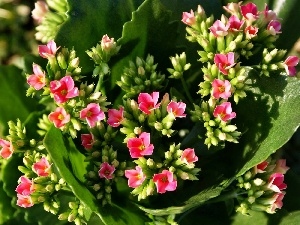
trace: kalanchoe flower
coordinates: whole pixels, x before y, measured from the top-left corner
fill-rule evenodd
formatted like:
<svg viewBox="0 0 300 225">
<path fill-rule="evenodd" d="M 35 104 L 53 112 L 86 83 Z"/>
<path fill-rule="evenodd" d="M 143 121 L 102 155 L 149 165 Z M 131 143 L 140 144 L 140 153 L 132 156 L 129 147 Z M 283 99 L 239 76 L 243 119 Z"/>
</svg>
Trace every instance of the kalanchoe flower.
<svg viewBox="0 0 300 225">
<path fill-rule="evenodd" d="M 109 109 L 108 112 L 108 118 L 107 122 L 110 126 L 114 127 L 118 127 L 123 119 L 124 117 L 123 118 L 124 111 L 124 107 L 120 107 L 120 109 L 119 110 L 115 109 Z"/>
<path fill-rule="evenodd" d="M 215 37 L 224 36 L 225 36 L 229 33 L 228 32 L 229 25 L 225 25 L 222 21 L 218 20 L 216 20 L 213 25 L 209 28 L 211 32 L 212 32 Z"/>
<path fill-rule="evenodd" d="M 267 28 L 267 29 L 271 35 L 275 35 L 281 33 L 281 25 L 280 21 L 276 20 L 271 20 L 268 25 Z"/>
<path fill-rule="evenodd" d="M 247 26 L 244 31 L 246 35 L 247 40 L 248 39 L 251 39 L 257 36 L 258 30 L 258 28 L 254 26 Z"/>
<path fill-rule="evenodd" d="M 195 162 L 198 161 L 198 157 L 195 154 L 195 152 L 193 148 L 189 148 L 185 149 L 182 153 L 181 158 L 180 157 L 181 161 L 182 161 L 187 164 L 190 164 Z"/>
<path fill-rule="evenodd" d="M 245 4 L 247 5 L 242 5 L 240 6 L 241 12 L 243 16 L 243 17 L 252 22 L 253 21 L 255 21 L 258 17 L 258 13 L 257 6 L 253 3 L 249 2 L 251 3 Z"/>
<path fill-rule="evenodd" d="M 185 115 L 184 113 L 186 106 L 186 104 L 182 102 L 177 102 L 171 101 L 167 106 L 167 111 L 168 113 L 172 113 L 176 119 L 176 117 L 177 117 L 181 118 L 186 117 L 186 113 Z"/>
<path fill-rule="evenodd" d="M 31 196 L 27 195 L 25 195 L 17 194 L 17 205 L 24 208 L 32 207 L 34 204 L 32 199 Z"/>
<path fill-rule="evenodd" d="M 240 20 L 237 16 L 233 15 L 231 17 L 230 16 L 228 21 L 229 27 L 229 29 L 232 31 L 237 31 L 241 30 L 242 27 L 245 21 L 244 20 Z"/>
<path fill-rule="evenodd" d="M 43 1 L 38 1 L 35 3 L 35 7 L 32 12 L 32 18 L 38 22 L 39 23 L 41 23 L 44 18 L 46 14 L 49 10 L 47 3 Z"/>
<path fill-rule="evenodd" d="M 267 185 L 269 189 L 273 190 L 275 192 L 282 192 L 280 191 L 286 189 L 287 186 L 284 182 L 283 184 L 284 179 L 284 175 L 280 173 L 274 173 L 270 176 L 268 185 Z"/>
<path fill-rule="evenodd" d="M 284 62 L 284 67 L 286 71 L 286 73 L 290 76 L 295 76 L 297 72 L 295 66 L 297 66 L 299 62 L 299 58 L 296 56 L 288 56 L 286 60 Z"/>
<path fill-rule="evenodd" d="M 140 134 L 138 138 L 130 138 L 127 143 L 127 146 L 129 149 L 130 154 L 132 158 L 138 158 L 147 155 L 152 155 L 154 147 L 153 144 L 150 144 L 150 133 L 148 133 L 144 132 Z"/>
<path fill-rule="evenodd" d="M 220 118 L 222 121 L 227 122 L 227 121 L 232 119 L 236 117 L 236 113 L 234 112 L 232 112 L 231 103 L 229 102 L 224 102 L 220 105 L 216 106 L 213 113 L 214 116 Z"/>
<path fill-rule="evenodd" d="M 102 38 L 101 43 L 102 50 L 106 51 L 110 51 L 111 49 L 116 47 L 116 41 L 115 43 L 114 38 L 110 38 L 106 35 L 105 34 Z"/>
<path fill-rule="evenodd" d="M 27 196 L 31 194 L 35 191 L 34 186 L 34 185 L 33 181 L 29 179 L 25 176 L 21 176 L 18 181 L 19 183 L 19 184 L 16 189 L 16 191 L 17 193 L 22 195 Z"/>
<path fill-rule="evenodd" d="M 47 159 L 44 157 L 42 157 L 39 161 L 33 164 L 32 167 L 33 171 L 39 176 L 41 176 L 45 177 L 49 176 L 51 168 L 51 166 Z"/>
<path fill-rule="evenodd" d="M 214 61 L 215 65 L 216 64 L 220 71 L 221 72 L 225 75 L 228 75 L 228 70 L 234 66 L 235 64 L 234 59 L 235 61 L 234 53 L 232 52 L 230 52 L 226 54 L 215 54 Z"/>
<path fill-rule="evenodd" d="M 81 134 L 82 147 L 83 145 L 84 147 L 84 148 L 88 150 L 92 148 L 93 147 L 94 139 L 92 134 Z"/>
<path fill-rule="evenodd" d="M 231 95 L 231 85 L 229 81 L 228 80 L 224 80 L 224 81 L 219 79 L 215 79 L 212 83 L 212 94 L 214 98 L 219 99 L 219 98 L 228 99 Z"/>
<path fill-rule="evenodd" d="M 105 118 L 105 114 L 104 113 L 101 109 L 99 105 L 100 104 L 93 103 L 89 103 L 87 106 L 87 107 L 80 111 L 80 118 L 82 119 L 86 119 L 86 120 L 88 124 L 91 128 L 95 126 L 97 122 L 102 120 Z"/>
<path fill-rule="evenodd" d="M 105 162 L 100 165 L 100 170 L 98 172 L 100 178 L 104 178 L 108 180 L 111 179 L 113 179 L 113 174 L 115 170 L 115 167 L 106 162 Z"/>
<path fill-rule="evenodd" d="M 159 107 L 160 105 L 161 104 L 156 102 L 158 102 L 159 94 L 159 92 L 153 92 L 151 95 L 147 93 L 140 93 L 138 97 L 138 99 L 139 109 L 146 114 L 150 114 L 151 112 L 151 110 L 153 110 Z"/>
<path fill-rule="evenodd" d="M 265 4 L 265 8 L 262 13 L 263 13 L 264 18 L 264 22 L 267 23 L 271 21 L 272 20 L 278 20 L 277 14 L 272 10 L 269 10 L 268 6 L 269 5 Z"/>
<path fill-rule="evenodd" d="M 64 77 L 58 81 L 59 80 L 51 81 L 50 84 L 50 90 L 51 92 L 54 96 L 54 100 L 58 103 L 63 103 L 69 100 L 70 99 L 75 97 L 79 95 L 79 92 L 77 87 L 75 87 L 74 81 L 72 77 L 70 76 L 66 76 Z"/>
<path fill-rule="evenodd" d="M 135 169 L 127 170 L 125 170 L 125 177 L 128 178 L 128 186 L 132 188 L 135 188 L 139 186 L 143 183 L 146 178 L 145 174 L 143 172 L 141 167 L 140 166 L 136 166 Z"/>
<path fill-rule="evenodd" d="M 174 177 L 173 173 L 168 170 L 163 170 L 162 172 L 158 174 L 154 174 L 153 178 L 153 182 L 155 183 L 157 190 L 157 192 L 162 194 L 166 192 L 167 191 L 174 191 L 177 187 L 177 181 Z"/>
<path fill-rule="evenodd" d="M 48 119 L 53 123 L 55 127 L 60 128 L 61 128 L 65 125 L 70 121 L 70 116 L 65 110 L 63 107 L 57 107 L 55 111 L 49 114 Z"/>
<path fill-rule="evenodd" d="M 260 163 L 254 167 L 254 172 L 255 174 L 259 173 L 263 173 L 267 172 L 265 170 L 269 164 L 269 163 L 268 161 L 264 161 Z"/>
<path fill-rule="evenodd" d="M 268 206 L 267 213 L 273 214 L 274 213 L 275 213 L 277 208 L 280 209 L 282 208 L 283 204 L 283 202 L 282 201 L 285 195 L 285 192 L 281 192 L 279 193 L 275 193 L 270 200 L 270 202 L 271 206 L 269 208 Z"/>
<path fill-rule="evenodd" d="M 46 45 L 39 45 L 38 48 L 39 55 L 44 58 L 54 57 L 57 51 L 60 47 L 57 47 L 55 42 L 52 40 Z"/>
<path fill-rule="evenodd" d="M 27 83 L 31 86 L 36 90 L 40 90 L 41 89 L 46 85 L 45 72 L 41 69 L 39 65 L 35 64 L 33 64 L 33 71 L 34 73 L 27 78 Z"/>
<path fill-rule="evenodd" d="M 289 169 L 290 168 L 286 166 L 286 159 L 280 159 L 276 161 L 276 165 L 274 169 L 274 172 L 277 173 L 285 174 Z"/>
<path fill-rule="evenodd" d="M 12 155 L 14 151 L 14 149 L 12 143 L 6 140 L 2 139 L 0 139 L 0 146 L 1 148 L 0 153 L 1 157 L 2 157 L 6 159 L 10 158 Z"/>
<path fill-rule="evenodd" d="M 192 9 L 189 14 L 189 12 L 183 12 L 182 16 L 182 20 L 181 21 L 186 24 L 190 26 L 192 26 L 196 23 L 196 19 L 194 13 L 194 12 Z"/>
</svg>

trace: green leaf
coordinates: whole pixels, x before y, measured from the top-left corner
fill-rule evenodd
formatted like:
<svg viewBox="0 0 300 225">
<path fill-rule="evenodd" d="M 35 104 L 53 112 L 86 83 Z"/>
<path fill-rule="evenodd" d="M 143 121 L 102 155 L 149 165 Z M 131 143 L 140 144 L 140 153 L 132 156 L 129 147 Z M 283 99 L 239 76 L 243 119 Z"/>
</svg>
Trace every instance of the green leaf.
<svg viewBox="0 0 300 225">
<path fill-rule="evenodd" d="M 292 212 L 289 214 L 284 218 L 283 218 L 279 224 L 280 225 L 291 225 L 295 224 L 295 225 L 299 223 L 300 219 L 300 211 L 294 211 L 296 212 Z"/>
<path fill-rule="evenodd" d="M 11 200 L 12 200 L 3 189 L 3 183 L 4 182 L 0 181 L 0 197 L 1 201 L 0 202 L 0 224 L 3 224 L 7 221 L 13 217 L 13 214 L 15 210 L 11 205 Z"/>
</svg>

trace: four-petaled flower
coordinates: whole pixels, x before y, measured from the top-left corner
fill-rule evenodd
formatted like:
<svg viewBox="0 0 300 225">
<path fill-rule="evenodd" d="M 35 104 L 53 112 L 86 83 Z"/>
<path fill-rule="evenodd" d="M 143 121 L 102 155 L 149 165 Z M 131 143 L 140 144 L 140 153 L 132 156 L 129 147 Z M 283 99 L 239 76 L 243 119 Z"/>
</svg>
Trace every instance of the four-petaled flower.
<svg viewBox="0 0 300 225">
<path fill-rule="evenodd" d="M 182 20 L 181 21 L 186 24 L 190 26 L 194 25 L 196 23 L 196 19 L 194 13 L 194 12 L 192 9 L 189 14 L 189 12 L 183 12 L 182 16 Z"/>
<path fill-rule="evenodd" d="M 247 40 L 248 39 L 251 39 L 257 36 L 258 30 L 258 28 L 254 26 L 247 26 L 244 31 L 246 35 Z"/>
<path fill-rule="evenodd" d="M 41 176 L 45 177 L 49 176 L 51 168 L 51 166 L 47 159 L 44 157 L 42 157 L 39 161 L 33 164 L 32 167 L 33 171 L 39 176 Z"/>
<path fill-rule="evenodd" d="M 132 188 L 135 188 L 139 186 L 143 183 L 146 178 L 145 174 L 143 172 L 141 167 L 140 166 L 136 166 L 135 169 L 127 170 L 125 170 L 125 177 L 128 178 L 128 186 Z"/>
<path fill-rule="evenodd" d="M 168 113 L 172 113 L 176 119 L 176 117 L 182 118 L 187 116 L 185 115 L 187 114 L 184 114 L 186 106 L 186 104 L 182 102 L 177 102 L 171 101 L 167 106 L 167 111 Z"/>
<path fill-rule="evenodd" d="M 230 30 L 233 31 L 237 31 L 241 30 L 242 27 L 245 21 L 244 20 L 240 20 L 237 16 L 233 15 L 231 16 L 230 16 L 228 21 L 229 27 Z"/>
<path fill-rule="evenodd" d="M 280 159 L 276 161 L 276 165 L 274 169 L 274 172 L 277 173 L 285 174 L 289 169 L 290 168 L 286 166 L 286 159 Z"/>
<path fill-rule="evenodd" d="M 226 36 L 228 34 L 228 30 L 229 26 L 228 24 L 226 25 L 221 21 L 220 20 L 216 20 L 213 25 L 209 28 L 211 32 L 212 32 L 215 37 L 224 36 Z"/>
<path fill-rule="evenodd" d="M 12 155 L 14 151 L 14 150 L 13 146 L 11 142 L 3 139 L 0 139 L 0 146 L 1 148 L 0 153 L 1 157 L 5 158 L 6 159 L 10 158 Z"/>
<path fill-rule="evenodd" d="M 57 47 L 55 42 L 52 39 L 51 41 L 46 44 L 48 45 L 39 45 L 38 48 L 39 55 L 44 58 L 47 58 L 54 57 L 57 51 L 60 47 Z"/>
<path fill-rule="evenodd" d="M 159 92 L 153 92 L 151 95 L 147 93 L 140 93 L 138 97 L 138 99 L 139 109 L 146 114 L 150 114 L 151 112 L 151 110 L 153 110 L 157 108 L 159 108 L 160 104 L 161 103 L 157 103 L 158 101 L 159 96 Z"/>
<path fill-rule="evenodd" d="M 277 15 L 273 10 L 269 10 L 269 8 L 267 4 L 265 4 L 265 8 L 262 13 L 263 13 L 264 17 L 264 22 L 267 23 L 271 21 L 272 20 L 278 20 Z"/>
<path fill-rule="evenodd" d="M 45 73 L 40 67 L 40 66 L 34 63 L 33 64 L 33 71 L 34 73 L 27 78 L 27 83 L 31 86 L 36 90 L 40 90 L 42 88 L 46 85 Z"/>
<path fill-rule="evenodd" d="M 219 99 L 219 98 L 228 99 L 231 95 L 231 85 L 229 81 L 228 80 L 224 80 L 216 79 L 212 82 L 212 94 L 214 98 Z"/>
<path fill-rule="evenodd" d="M 33 181 L 29 179 L 25 176 L 21 176 L 18 181 L 19 183 L 16 189 L 16 191 L 17 193 L 22 195 L 27 196 L 31 194 L 35 191 L 34 186 L 34 185 Z"/>
<path fill-rule="evenodd" d="M 138 138 L 137 137 L 133 138 L 130 138 L 127 143 L 127 146 L 129 149 L 130 154 L 132 158 L 138 158 L 147 155 L 152 155 L 154 147 L 153 144 L 150 144 L 150 133 L 148 133 L 144 132 L 140 134 Z"/>
<path fill-rule="evenodd" d="M 17 202 L 16 204 L 21 207 L 25 208 L 32 207 L 34 204 L 32 199 L 31 196 L 27 195 L 17 194 Z"/>
<path fill-rule="evenodd" d="M 240 6 L 241 12 L 243 16 L 243 17 L 252 22 L 253 21 L 255 21 L 258 17 L 258 13 L 257 6 L 253 3 L 247 3 L 249 4 L 242 5 Z"/>
<path fill-rule="evenodd" d="M 106 162 L 105 162 L 100 165 L 100 168 L 98 172 L 100 178 L 104 178 L 108 180 L 111 179 L 113 179 L 113 174 L 115 170 L 115 167 Z"/>
<path fill-rule="evenodd" d="M 60 128 L 61 128 L 65 125 L 70 121 L 70 116 L 63 107 L 59 107 L 55 109 L 55 111 L 50 113 L 48 117 L 49 120 L 53 123 L 55 127 Z"/>
<path fill-rule="evenodd" d="M 162 172 L 158 174 L 154 174 L 153 178 L 153 182 L 155 183 L 157 190 L 157 192 L 162 194 L 166 192 L 167 191 L 174 191 L 177 187 L 177 181 L 174 177 L 173 173 L 168 170 L 163 170 Z"/>
<path fill-rule="evenodd" d="M 43 1 L 38 1 L 35 3 L 35 7 L 32 11 L 32 18 L 38 22 L 38 23 L 42 23 L 41 22 L 44 18 L 46 14 L 49 10 L 47 3 Z"/>
<path fill-rule="evenodd" d="M 281 192 L 279 193 L 275 193 L 270 200 L 270 205 L 267 210 L 267 212 L 271 214 L 275 213 L 277 208 L 280 209 L 282 208 L 283 204 L 283 202 L 282 201 L 285 195 L 285 192 Z"/>
<path fill-rule="evenodd" d="M 91 149 L 93 147 L 94 139 L 93 135 L 91 134 L 81 134 L 81 138 L 82 144 L 83 145 L 85 149 Z"/>
<path fill-rule="evenodd" d="M 58 81 L 58 80 L 51 81 L 50 84 L 50 90 L 51 92 L 54 96 L 54 100 L 58 103 L 63 103 L 70 99 L 75 97 L 79 95 L 79 92 L 77 87 L 75 87 L 74 81 L 72 77 L 70 76 L 65 76 Z"/>
<path fill-rule="evenodd" d="M 284 182 L 283 184 L 284 179 L 284 175 L 280 173 L 274 173 L 269 177 L 269 181 L 267 187 L 275 192 L 281 192 L 281 190 L 286 189 L 287 186 Z"/>
<path fill-rule="evenodd" d="M 80 112 L 80 118 L 82 119 L 86 119 L 86 120 L 88 124 L 91 128 L 95 126 L 97 122 L 102 120 L 105 119 L 105 115 L 103 111 L 101 109 L 99 105 L 100 104 L 93 103 L 89 103 L 86 108 L 82 109 Z"/>
<path fill-rule="evenodd" d="M 260 163 L 254 167 L 254 172 L 255 174 L 259 173 L 263 173 L 267 172 L 265 170 L 269 164 L 269 163 L 268 161 L 264 161 Z"/>
<path fill-rule="evenodd" d="M 181 158 L 180 157 L 181 161 L 182 161 L 187 164 L 191 164 L 197 161 L 198 161 L 198 157 L 197 157 L 193 148 L 189 148 L 185 149 L 182 153 Z"/>
<path fill-rule="evenodd" d="M 214 59 L 214 63 L 216 64 L 220 71 L 221 72 L 225 75 L 228 75 L 228 70 L 235 65 L 234 58 L 234 53 L 232 52 L 230 52 L 226 54 L 215 54 Z"/>
<path fill-rule="evenodd" d="M 268 25 L 267 28 L 267 29 L 271 35 L 275 35 L 279 33 L 281 33 L 281 25 L 280 21 L 276 20 L 271 20 Z"/>
<path fill-rule="evenodd" d="M 108 118 L 107 122 L 110 126 L 114 127 L 118 127 L 123 119 L 124 110 L 123 106 L 122 108 L 121 106 L 119 110 L 115 109 L 109 109 L 108 112 Z"/>
<path fill-rule="evenodd" d="M 284 61 L 284 65 L 286 72 L 289 76 L 295 76 L 297 72 L 295 66 L 297 66 L 299 62 L 299 58 L 296 56 L 288 56 L 286 60 Z"/>
<path fill-rule="evenodd" d="M 229 102 L 224 102 L 220 105 L 216 106 L 213 113 L 214 116 L 221 119 L 222 121 L 227 122 L 227 121 L 232 119 L 236 117 L 236 113 L 234 112 L 232 112 L 231 103 Z"/>
</svg>

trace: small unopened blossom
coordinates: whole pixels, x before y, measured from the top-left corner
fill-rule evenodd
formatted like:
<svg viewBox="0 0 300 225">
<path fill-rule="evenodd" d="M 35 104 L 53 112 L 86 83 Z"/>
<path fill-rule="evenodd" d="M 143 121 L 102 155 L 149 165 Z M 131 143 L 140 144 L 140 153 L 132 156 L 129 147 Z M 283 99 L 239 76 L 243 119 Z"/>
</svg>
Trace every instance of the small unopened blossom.
<svg viewBox="0 0 300 225">
<path fill-rule="evenodd" d="M 7 159 L 11 157 L 14 151 L 14 150 L 13 146 L 11 142 L 3 139 L 0 139 L 0 153 L 1 157 Z"/>
<path fill-rule="evenodd" d="M 35 3 L 35 7 L 32 12 L 32 18 L 38 22 L 39 23 L 41 23 L 43 19 L 44 19 L 46 14 L 49 10 L 47 3 L 43 1 L 38 1 Z"/>
<path fill-rule="evenodd" d="M 34 204 L 32 199 L 31 196 L 27 195 L 17 194 L 17 202 L 16 204 L 21 207 L 25 208 L 32 207 Z"/>
<path fill-rule="evenodd" d="M 253 21 L 255 21 L 258 17 L 258 13 L 257 6 L 253 3 L 249 2 L 251 3 L 245 4 L 247 5 L 242 5 L 240 6 L 241 12 L 243 16 L 243 17 L 252 22 Z"/>
<path fill-rule="evenodd" d="M 229 29 L 232 31 L 237 31 L 241 30 L 242 27 L 245 21 L 244 20 L 240 20 L 237 16 L 233 15 L 231 17 L 230 16 L 228 21 L 229 27 Z"/>
<path fill-rule="evenodd" d="M 176 190 L 177 186 L 177 181 L 174 177 L 173 173 L 168 170 L 163 170 L 162 172 L 158 174 L 154 174 L 153 178 L 153 182 L 155 183 L 157 190 L 158 193 L 162 194 L 166 192 L 167 191 L 172 191 Z"/>
<path fill-rule="evenodd" d="M 104 35 L 102 38 L 101 43 L 101 47 L 103 51 L 109 51 L 114 48 L 116 48 L 116 41 L 115 43 L 114 38 L 109 38 L 108 35 Z"/>
<path fill-rule="evenodd" d="M 150 143 L 150 133 L 148 133 L 144 132 L 140 134 L 138 138 L 130 138 L 127 143 L 127 146 L 129 149 L 130 154 L 132 158 L 138 158 L 147 155 L 152 155 L 154 149 L 154 145 Z"/>
<path fill-rule="evenodd" d="M 181 21 L 186 24 L 190 26 L 193 26 L 196 22 L 196 20 L 195 15 L 193 10 L 191 10 L 189 14 L 189 12 L 183 12 L 182 16 L 182 20 Z"/>
<path fill-rule="evenodd" d="M 120 109 L 119 110 L 115 109 L 109 109 L 108 112 L 108 118 L 107 122 L 110 126 L 114 127 L 118 127 L 123 119 L 124 119 L 124 107 L 120 107 Z"/>
<path fill-rule="evenodd" d="M 48 119 L 53 123 L 55 127 L 60 128 L 61 128 L 65 125 L 70 121 L 70 116 L 65 110 L 63 107 L 57 107 L 55 111 L 49 114 Z"/>
<path fill-rule="evenodd" d="M 113 174 L 115 170 L 115 167 L 106 162 L 105 162 L 100 165 L 100 168 L 98 172 L 100 178 L 104 178 L 108 180 L 111 179 L 113 179 Z"/>
<path fill-rule="evenodd" d="M 215 65 L 216 64 L 222 74 L 223 73 L 224 75 L 228 75 L 228 70 L 234 66 L 235 65 L 234 58 L 234 53 L 232 52 L 230 52 L 226 54 L 215 54 L 214 61 Z"/>
<path fill-rule="evenodd" d="M 281 25 L 280 21 L 276 20 L 271 20 L 267 26 L 267 29 L 271 35 L 275 35 L 281 33 Z"/>
<path fill-rule="evenodd" d="M 190 164 L 195 162 L 198 161 L 198 157 L 197 157 L 193 148 L 189 148 L 185 149 L 182 153 L 181 158 L 180 157 L 181 161 L 182 161 L 187 164 Z"/>
<path fill-rule="evenodd" d="M 284 182 L 283 184 L 284 179 L 284 175 L 280 173 L 274 173 L 270 176 L 268 185 L 267 185 L 269 189 L 274 191 L 275 192 L 282 192 L 280 191 L 286 189 L 287 186 Z"/>
<path fill-rule="evenodd" d="M 227 122 L 227 121 L 232 119 L 236 117 L 236 113 L 232 111 L 231 103 L 229 102 L 224 102 L 220 105 L 216 106 L 213 113 L 214 116 L 221 119 L 222 121 Z"/>
<path fill-rule="evenodd" d="M 92 134 L 81 134 L 82 147 L 83 145 L 84 147 L 84 148 L 88 150 L 92 148 L 93 147 L 94 139 Z"/>
<path fill-rule="evenodd" d="M 46 44 L 48 45 L 39 45 L 38 48 L 39 55 L 44 58 L 54 57 L 57 51 L 60 47 L 57 47 L 56 43 L 52 40 L 51 41 Z"/>
<path fill-rule="evenodd" d="M 290 168 L 286 166 L 286 160 L 284 159 L 280 159 L 276 161 L 276 165 L 274 169 L 274 172 L 277 173 L 285 174 L 289 169 Z"/>
<path fill-rule="evenodd" d="M 212 32 L 215 37 L 224 36 L 225 36 L 229 33 L 228 32 L 229 25 L 225 25 L 222 21 L 218 20 L 216 20 L 213 25 L 209 28 L 211 32 Z"/>
<path fill-rule="evenodd" d="M 160 104 L 159 102 L 158 104 L 159 92 L 153 92 L 152 94 L 144 93 L 140 93 L 138 97 L 138 105 L 140 110 L 146 114 L 150 114 L 153 109 L 159 108 Z"/>
<path fill-rule="evenodd" d="M 232 15 L 238 16 L 240 12 L 240 8 L 241 2 L 237 3 L 230 2 L 232 3 L 229 3 L 225 6 L 223 6 L 224 10 L 231 14 Z"/>
<path fill-rule="evenodd" d="M 265 4 L 265 8 L 262 13 L 263 13 L 263 19 L 265 23 L 267 23 L 271 21 L 272 20 L 278 20 L 277 14 L 272 10 L 269 10 L 268 6 L 269 5 Z"/>
<path fill-rule="evenodd" d="M 54 100 L 58 103 L 63 103 L 67 101 L 72 98 L 76 97 L 79 95 L 79 91 L 77 87 L 75 87 L 74 81 L 72 77 L 70 76 L 65 76 L 59 80 L 51 81 L 50 84 L 50 90 L 54 97 Z"/>
<path fill-rule="evenodd" d="M 286 71 L 286 73 L 290 76 L 295 76 L 297 72 L 296 68 L 294 68 L 298 65 L 299 61 L 299 58 L 296 56 L 288 56 L 286 60 L 284 62 L 284 67 Z"/>
<path fill-rule="evenodd" d="M 17 193 L 22 195 L 27 196 L 31 194 L 35 191 L 34 186 L 34 185 L 33 181 L 29 179 L 25 176 L 21 176 L 18 181 L 19 183 L 16 189 L 16 191 Z"/>
<path fill-rule="evenodd" d="M 86 119 L 86 120 L 88 124 L 91 128 L 95 126 L 97 122 L 102 120 L 105 118 L 105 114 L 104 113 L 101 109 L 99 105 L 100 104 L 93 103 L 89 103 L 87 106 L 87 107 L 80 111 L 80 118 L 82 119 Z"/>
<path fill-rule="evenodd" d="M 186 106 L 186 104 L 182 102 L 177 102 L 171 101 L 167 106 L 167 111 L 168 113 L 172 113 L 176 119 L 176 117 L 182 118 L 187 116 L 185 115 L 187 114 L 184 114 Z"/>
<path fill-rule="evenodd" d="M 231 95 L 231 85 L 229 81 L 228 80 L 224 80 L 216 79 L 212 82 L 212 94 L 214 98 L 219 99 L 219 98 L 228 99 Z"/>
<path fill-rule="evenodd" d="M 33 64 L 33 74 L 28 77 L 27 79 L 27 83 L 31 86 L 36 90 L 39 90 L 43 88 L 46 84 L 45 73 L 38 64 Z"/>
<path fill-rule="evenodd" d="M 49 176 L 51 168 L 51 165 L 45 157 L 42 157 L 39 161 L 33 164 L 32 167 L 33 171 L 39 176 L 41 176 L 45 177 Z"/>
<path fill-rule="evenodd" d="M 127 170 L 125 170 L 125 177 L 128 178 L 128 186 L 132 188 L 135 188 L 139 186 L 143 183 L 146 178 L 145 174 L 143 172 L 141 167 L 140 166 L 136 166 L 135 169 Z"/>
<path fill-rule="evenodd" d="M 258 28 L 254 26 L 247 26 L 244 31 L 246 35 L 247 40 L 248 39 L 251 39 L 257 36 L 258 30 Z"/>
<path fill-rule="evenodd" d="M 267 214 L 268 213 L 272 214 L 276 212 L 276 209 L 281 209 L 283 205 L 283 202 L 282 201 L 285 195 L 285 192 L 281 192 L 279 193 L 275 193 L 270 200 L 270 205 L 267 210 Z"/>
</svg>

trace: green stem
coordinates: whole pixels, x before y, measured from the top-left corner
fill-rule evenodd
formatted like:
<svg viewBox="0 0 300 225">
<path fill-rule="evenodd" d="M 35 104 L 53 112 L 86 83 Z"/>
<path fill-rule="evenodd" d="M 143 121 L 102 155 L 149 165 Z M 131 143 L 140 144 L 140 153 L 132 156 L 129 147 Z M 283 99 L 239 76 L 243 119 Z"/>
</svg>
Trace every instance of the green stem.
<svg viewBox="0 0 300 225">
<path fill-rule="evenodd" d="M 181 81 L 185 92 L 187 97 L 191 104 L 195 103 L 194 102 L 192 96 L 190 94 L 189 90 L 185 81 L 181 75 Z"/>
<path fill-rule="evenodd" d="M 96 86 L 94 93 L 95 91 L 95 93 L 100 91 L 102 94 L 103 95 L 105 95 L 105 88 L 103 87 L 103 83 L 104 75 L 101 71 L 101 73 L 99 73 L 99 77 L 98 82 Z"/>
</svg>

